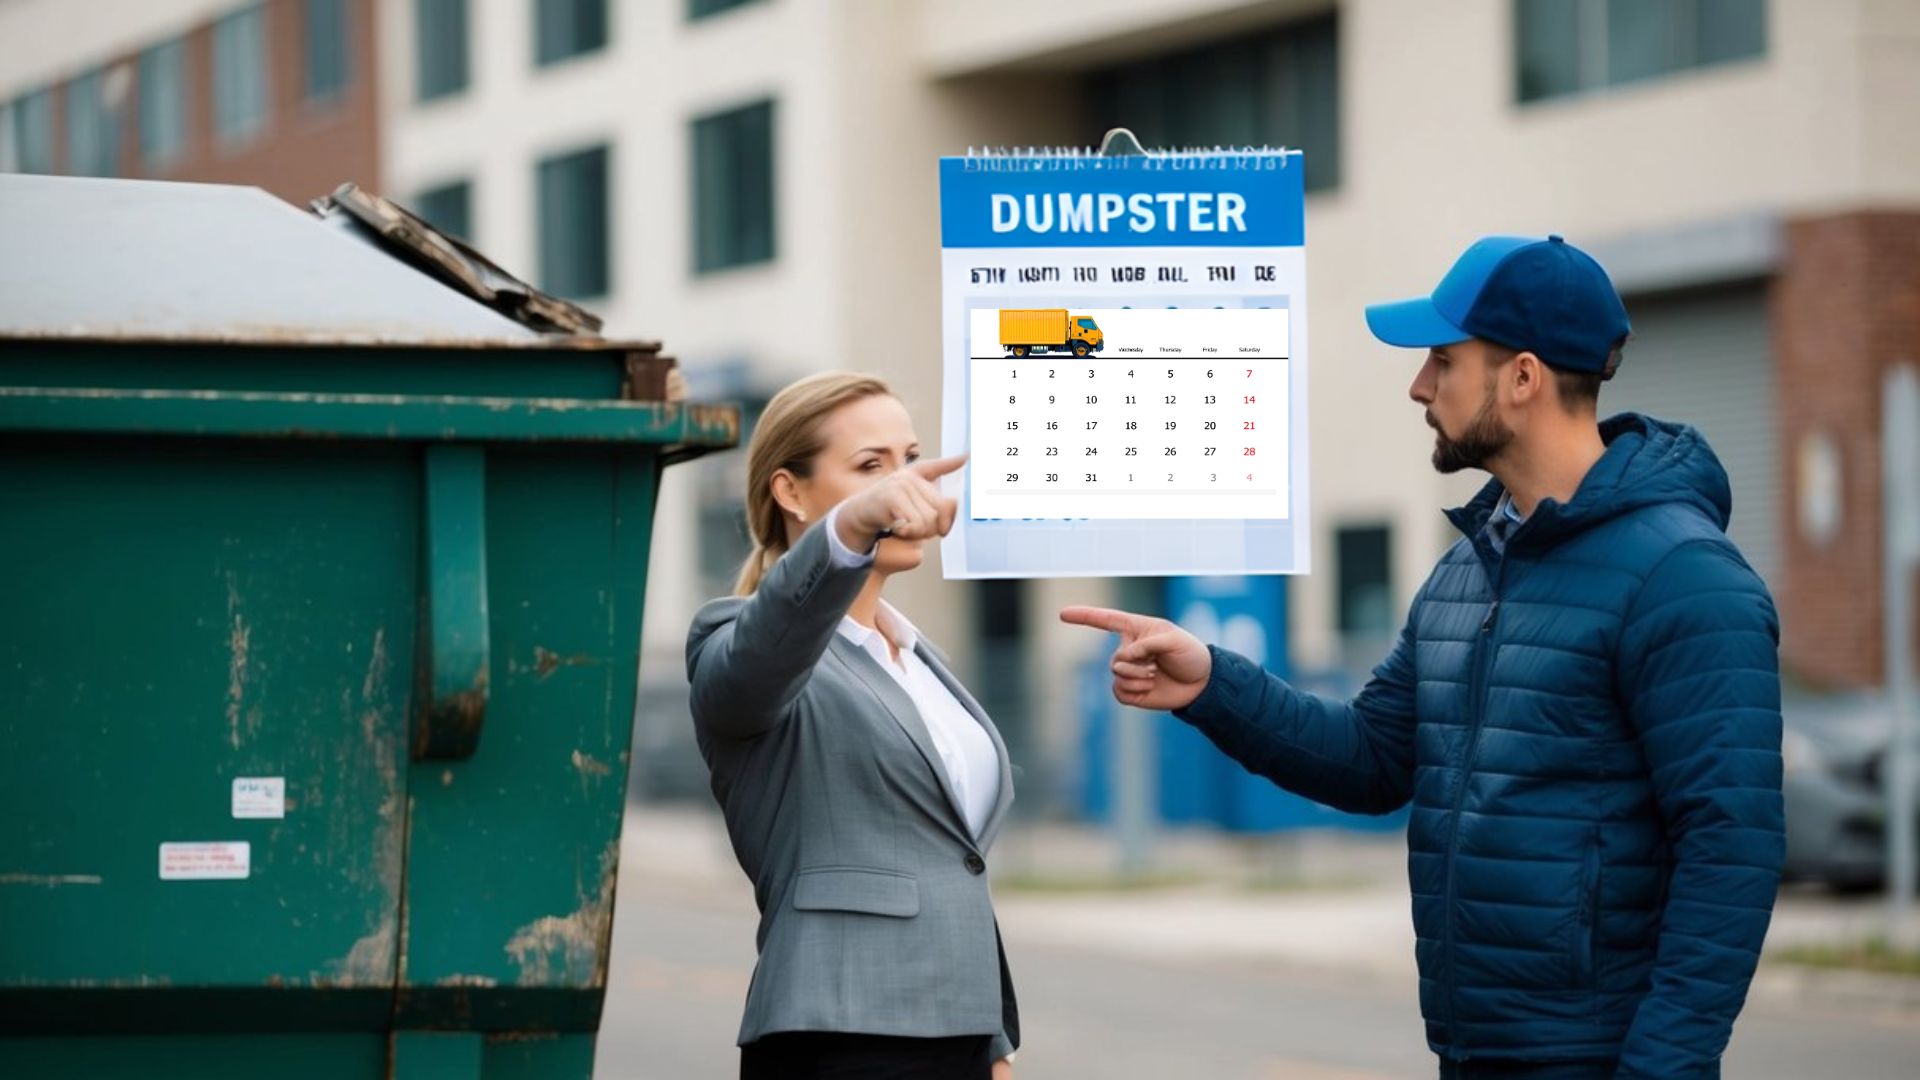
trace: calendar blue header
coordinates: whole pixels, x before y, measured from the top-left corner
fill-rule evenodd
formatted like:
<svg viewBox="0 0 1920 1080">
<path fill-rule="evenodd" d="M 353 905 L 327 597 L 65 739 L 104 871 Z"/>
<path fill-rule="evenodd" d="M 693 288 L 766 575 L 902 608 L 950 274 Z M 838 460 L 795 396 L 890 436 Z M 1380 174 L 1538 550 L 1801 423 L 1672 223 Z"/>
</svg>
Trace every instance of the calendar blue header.
<svg viewBox="0 0 1920 1080">
<path fill-rule="evenodd" d="M 1303 245 L 1303 159 L 1299 151 L 1206 154 L 1180 153 L 1122 157 L 1078 156 L 976 156 L 941 159 L 942 246 L 949 248 L 1037 247 L 1279 247 Z"/>
</svg>

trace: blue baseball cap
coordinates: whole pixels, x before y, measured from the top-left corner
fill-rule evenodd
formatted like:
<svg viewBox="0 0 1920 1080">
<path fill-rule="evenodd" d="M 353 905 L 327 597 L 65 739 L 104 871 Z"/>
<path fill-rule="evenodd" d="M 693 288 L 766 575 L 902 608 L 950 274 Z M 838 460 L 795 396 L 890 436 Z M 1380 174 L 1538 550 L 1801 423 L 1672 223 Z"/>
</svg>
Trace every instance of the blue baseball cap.
<svg viewBox="0 0 1920 1080">
<path fill-rule="evenodd" d="M 1610 359 L 1631 328 L 1623 305 L 1606 271 L 1591 257 L 1556 234 L 1544 239 L 1496 236 L 1479 239 L 1462 254 L 1429 297 L 1372 305 L 1365 310 L 1368 327 L 1379 340 L 1398 347 L 1430 348 L 1478 337 L 1516 350 L 1531 351 L 1553 368 L 1611 375 Z"/>
</svg>

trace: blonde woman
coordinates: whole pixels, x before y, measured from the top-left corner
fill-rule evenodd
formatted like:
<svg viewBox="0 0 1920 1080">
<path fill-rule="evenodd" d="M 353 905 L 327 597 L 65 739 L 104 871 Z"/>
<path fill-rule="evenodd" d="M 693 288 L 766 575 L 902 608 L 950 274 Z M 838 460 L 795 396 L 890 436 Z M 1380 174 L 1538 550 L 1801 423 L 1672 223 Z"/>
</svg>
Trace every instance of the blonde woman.
<svg viewBox="0 0 1920 1080">
<path fill-rule="evenodd" d="M 755 546 L 733 596 L 704 605 L 689 631 L 688 668 L 698 741 L 740 865 L 752 882 L 760 912 L 759 955 L 739 1036 L 742 1077 L 903 1077 L 964 1080 L 1010 1077 L 1018 1015 L 985 877 L 985 856 L 1014 796 L 1006 748 L 995 727 L 935 649 L 880 595 L 891 576 L 920 566 L 923 542 L 949 532 L 957 503 L 937 486 L 965 457 L 923 461 L 909 414 L 881 380 L 855 374 L 828 373 L 795 382 L 770 401 L 749 444 L 747 514 Z"/>
</svg>

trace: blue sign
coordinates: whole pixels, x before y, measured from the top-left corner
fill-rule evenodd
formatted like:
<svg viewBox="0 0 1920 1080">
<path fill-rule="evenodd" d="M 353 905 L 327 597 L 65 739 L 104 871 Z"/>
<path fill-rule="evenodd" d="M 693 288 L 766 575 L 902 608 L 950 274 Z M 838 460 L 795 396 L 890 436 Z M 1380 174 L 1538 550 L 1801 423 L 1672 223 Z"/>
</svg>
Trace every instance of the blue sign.
<svg viewBox="0 0 1920 1080">
<path fill-rule="evenodd" d="M 1071 156 L 943 158 L 941 162 L 942 240 L 944 248 L 1047 247 L 1290 247 L 1303 245 L 1303 160 L 1298 150 L 1207 153 L 1172 153 L 1125 157 Z"/>
<path fill-rule="evenodd" d="M 1347 814 L 1286 791 L 1228 758 L 1193 727 L 1163 714 L 1156 725 L 1157 807 L 1163 824 L 1209 823 L 1234 832 L 1259 833 L 1304 828 L 1335 828 L 1374 832 L 1397 831 L 1406 827 L 1407 809 L 1381 816 Z M 1287 597 L 1285 579 L 1269 576 L 1174 578 L 1167 582 L 1168 615 L 1205 639 L 1246 655 L 1280 678 L 1292 678 L 1287 642 Z M 1111 814 L 1113 706 L 1107 662 L 1111 649 L 1102 649 L 1080 675 L 1084 725 L 1082 811 L 1090 819 L 1104 820 Z M 1322 679 L 1292 685 L 1344 700 L 1354 688 L 1332 685 Z"/>
</svg>

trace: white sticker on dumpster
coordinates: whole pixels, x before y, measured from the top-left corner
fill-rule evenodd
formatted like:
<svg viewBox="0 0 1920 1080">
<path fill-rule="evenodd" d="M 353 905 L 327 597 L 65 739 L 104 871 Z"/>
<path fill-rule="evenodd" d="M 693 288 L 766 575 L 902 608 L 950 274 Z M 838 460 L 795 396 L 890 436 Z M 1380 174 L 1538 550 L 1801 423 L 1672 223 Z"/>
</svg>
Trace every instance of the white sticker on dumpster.
<svg viewBox="0 0 1920 1080">
<path fill-rule="evenodd" d="M 285 817 L 285 781 L 283 777 L 238 777 L 233 780 L 231 800 L 233 817 L 237 819 L 279 819 Z"/>
<path fill-rule="evenodd" d="M 162 842 L 159 849 L 159 872 L 161 880 L 237 880 L 249 878 L 250 869 L 250 842 Z"/>
</svg>

